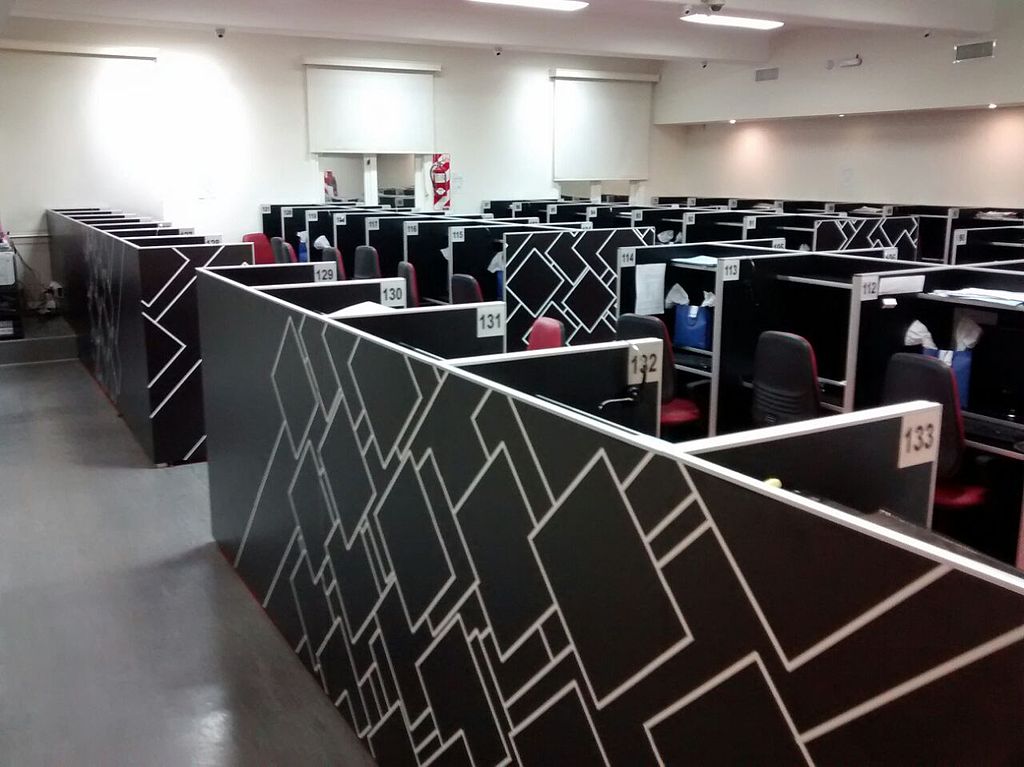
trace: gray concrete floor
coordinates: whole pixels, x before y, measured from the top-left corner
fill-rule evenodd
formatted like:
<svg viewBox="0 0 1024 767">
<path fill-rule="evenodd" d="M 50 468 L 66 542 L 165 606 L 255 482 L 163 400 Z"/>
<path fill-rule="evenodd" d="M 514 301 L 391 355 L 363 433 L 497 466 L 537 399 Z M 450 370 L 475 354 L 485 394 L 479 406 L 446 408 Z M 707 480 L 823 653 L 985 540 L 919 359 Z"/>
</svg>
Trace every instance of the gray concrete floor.
<svg viewBox="0 0 1024 767">
<path fill-rule="evenodd" d="M 76 361 L 0 368 L 0 765 L 15 767 L 43 765 L 163 766 L 204 765 L 370 765 L 372 761 L 218 551 L 210 538 L 206 464 L 160 470 L 149 468 L 142 451 L 90 377 Z"/>
</svg>

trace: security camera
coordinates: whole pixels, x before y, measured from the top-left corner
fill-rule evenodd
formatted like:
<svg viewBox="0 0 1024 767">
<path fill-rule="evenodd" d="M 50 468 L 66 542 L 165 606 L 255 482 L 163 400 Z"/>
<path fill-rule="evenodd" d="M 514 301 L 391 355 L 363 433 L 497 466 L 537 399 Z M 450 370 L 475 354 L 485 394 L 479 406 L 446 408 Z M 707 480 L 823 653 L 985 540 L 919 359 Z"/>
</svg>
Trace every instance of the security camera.
<svg viewBox="0 0 1024 767">
<path fill-rule="evenodd" d="M 500 46 L 495 46 L 494 51 L 494 55 L 500 57 L 503 53 L 503 48 Z"/>
<path fill-rule="evenodd" d="M 726 3 L 724 1 L 720 2 L 715 2 L 712 0 L 702 0 L 703 4 L 709 9 L 713 12 L 720 12 L 724 8 Z"/>
<path fill-rule="evenodd" d="M 706 60 L 704 60 L 700 62 L 700 67 L 703 71 L 709 68 L 709 62 Z"/>
<path fill-rule="evenodd" d="M 691 15 L 696 12 L 697 9 L 691 4 L 685 4 L 682 8 L 682 16 L 687 16 Z"/>
<path fill-rule="evenodd" d="M 929 39 L 932 35 L 932 31 L 930 30 L 925 30 L 923 34 L 923 38 L 925 39 Z"/>
<path fill-rule="evenodd" d="M 226 28 L 216 28 L 215 33 L 218 39 L 223 39 L 226 34 Z"/>
</svg>

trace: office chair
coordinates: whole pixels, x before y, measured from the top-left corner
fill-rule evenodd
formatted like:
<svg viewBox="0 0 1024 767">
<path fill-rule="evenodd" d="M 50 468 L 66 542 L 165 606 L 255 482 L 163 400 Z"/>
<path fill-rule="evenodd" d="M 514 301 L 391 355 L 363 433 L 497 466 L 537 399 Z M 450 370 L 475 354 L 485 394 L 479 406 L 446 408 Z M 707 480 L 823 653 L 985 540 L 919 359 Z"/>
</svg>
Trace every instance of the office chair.
<svg viewBox="0 0 1024 767">
<path fill-rule="evenodd" d="M 280 237 L 272 237 L 270 242 L 275 263 L 288 263 L 287 257 L 284 248 L 284 240 Z"/>
<path fill-rule="evenodd" d="M 329 246 L 321 249 L 322 258 L 320 259 L 324 262 L 333 262 L 337 264 L 337 270 L 338 280 L 342 281 L 347 279 L 345 273 L 344 266 L 338 250 L 333 247 Z"/>
<path fill-rule="evenodd" d="M 965 438 L 958 389 L 952 369 L 939 360 L 919 354 L 897 353 L 891 357 L 886 370 L 883 392 L 883 404 L 896 404 L 919 400 L 933 401 L 942 405 L 941 433 L 937 463 L 937 479 L 935 493 L 935 505 L 936 509 L 959 510 L 981 506 L 986 500 L 987 488 L 981 485 L 962 484 L 953 481 L 960 469 L 965 450 Z"/>
<path fill-rule="evenodd" d="M 420 298 L 415 267 L 407 261 L 403 261 L 398 264 L 397 271 L 398 277 L 404 278 L 406 282 L 407 304 L 407 308 L 414 308 L 420 306 Z"/>
<path fill-rule="evenodd" d="M 298 259 L 295 251 L 292 245 L 287 242 L 283 242 L 282 245 L 284 260 L 285 263 L 297 263 Z"/>
<path fill-rule="evenodd" d="M 272 264 L 276 262 L 273 249 L 269 239 L 262 233 L 250 233 L 243 236 L 241 241 L 253 244 L 254 256 L 254 263 L 258 265 L 267 264 Z"/>
<path fill-rule="evenodd" d="M 756 427 L 764 427 L 791 423 L 818 417 L 820 413 L 820 396 L 815 354 L 809 342 L 798 335 L 776 331 L 766 331 L 759 336 L 755 353 L 753 387 L 753 420 Z"/>
<path fill-rule="evenodd" d="M 483 298 L 481 289 L 476 279 L 470 275 L 460 274 L 454 274 L 451 278 L 451 304 L 458 304 L 479 303 L 483 302 Z"/>
<path fill-rule="evenodd" d="M 529 335 L 527 349 L 529 351 L 544 349 L 557 348 L 565 346 L 565 329 L 563 323 L 555 319 L 546 317 L 540 317 L 533 323 Z"/>
<path fill-rule="evenodd" d="M 356 248 L 354 255 L 354 270 L 353 279 L 377 279 L 382 278 L 378 251 L 373 247 L 364 245 Z"/>
<path fill-rule="evenodd" d="M 701 418 L 701 410 L 695 402 L 686 398 L 676 397 L 675 364 L 672 344 L 667 328 L 663 322 L 657 317 L 632 314 L 625 314 L 620 316 L 617 322 L 616 340 L 634 340 L 648 338 L 661 338 L 663 343 L 663 358 L 661 423 L 662 427 L 677 427 L 698 422 Z"/>
</svg>

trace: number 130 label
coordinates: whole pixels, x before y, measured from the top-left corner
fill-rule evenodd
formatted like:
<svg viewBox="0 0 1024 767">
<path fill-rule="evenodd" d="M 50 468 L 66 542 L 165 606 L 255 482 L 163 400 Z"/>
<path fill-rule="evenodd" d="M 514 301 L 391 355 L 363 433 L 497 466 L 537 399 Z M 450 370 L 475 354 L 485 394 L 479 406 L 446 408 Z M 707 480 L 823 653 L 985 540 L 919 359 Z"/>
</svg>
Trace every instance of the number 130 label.
<svg viewBox="0 0 1024 767">
<path fill-rule="evenodd" d="M 504 310 L 501 306 L 497 308 L 485 306 L 479 306 L 477 309 L 476 326 L 478 338 L 495 337 L 500 337 L 504 335 L 505 329 L 505 319 Z"/>
<path fill-rule="evenodd" d="M 901 469 L 931 462 L 937 459 L 939 446 L 940 430 L 938 415 L 934 409 L 920 413 L 910 414 L 902 418 L 898 463 L 898 468 Z"/>
</svg>

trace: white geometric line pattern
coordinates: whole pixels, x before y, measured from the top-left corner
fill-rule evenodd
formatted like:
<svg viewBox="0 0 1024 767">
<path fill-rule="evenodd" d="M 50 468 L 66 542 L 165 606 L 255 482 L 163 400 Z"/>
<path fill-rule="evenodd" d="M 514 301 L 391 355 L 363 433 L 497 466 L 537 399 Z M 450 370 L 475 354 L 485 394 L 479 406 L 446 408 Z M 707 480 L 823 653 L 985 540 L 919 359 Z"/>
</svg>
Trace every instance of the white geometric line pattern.
<svg viewBox="0 0 1024 767">
<path fill-rule="evenodd" d="M 276 439 L 263 456 L 232 560 L 242 575 L 259 572 L 258 598 L 339 710 L 379 759 L 385 751 L 401 764 L 539 765 L 562 764 L 647 765 L 680 763 L 680 752 L 695 763 L 852 763 L 881 754 L 864 743 L 900 747 L 901 722 L 925 706 L 936 722 L 1006 716 L 976 686 L 1003 688 L 1024 657 L 1021 601 L 1003 590 L 849 531 L 860 569 L 891 573 L 889 589 L 851 600 L 851 608 L 824 628 L 778 606 L 801 602 L 799 593 L 781 595 L 740 568 L 765 542 L 744 540 L 730 516 L 762 513 L 763 496 L 746 491 L 741 504 L 724 495 L 711 475 L 596 432 L 446 371 L 309 317 L 282 320 L 277 312 L 260 334 L 278 347 L 273 370 L 246 380 L 279 408 L 265 408 Z M 942 632 L 931 631 L 935 619 L 964 609 L 964 598 L 984 614 L 972 629 L 950 620 Z M 970 762 L 979 752 L 969 737 L 953 743 L 950 762 Z M 270 527 L 281 529 L 272 558 L 249 538 Z M 947 685 L 970 697 L 979 713 L 946 707 Z M 1009 755 L 1022 754 L 1002 728 L 985 733 Z M 833 530 L 830 522 L 791 511 L 792 518 Z M 725 721 L 731 738 L 709 738 L 704 733 Z M 870 713 L 885 706 L 884 739 Z M 781 570 L 815 565 L 770 559 Z M 784 518 L 778 536 L 795 535 Z M 959 675 L 970 668 L 985 672 L 981 678 Z M 857 593 L 855 577 L 839 585 Z M 878 663 L 895 654 L 901 664 Z"/>
</svg>

